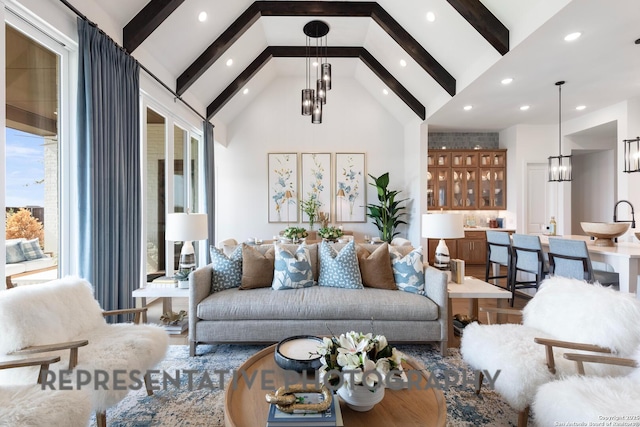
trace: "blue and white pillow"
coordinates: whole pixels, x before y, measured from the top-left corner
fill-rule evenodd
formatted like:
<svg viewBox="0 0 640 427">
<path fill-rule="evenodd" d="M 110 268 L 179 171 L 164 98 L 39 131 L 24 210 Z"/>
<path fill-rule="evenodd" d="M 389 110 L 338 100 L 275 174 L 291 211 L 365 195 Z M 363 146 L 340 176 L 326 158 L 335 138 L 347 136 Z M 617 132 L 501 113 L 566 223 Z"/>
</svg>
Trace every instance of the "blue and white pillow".
<svg viewBox="0 0 640 427">
<path fill-rule="evenodd" d="M 308 248 L 304 244 L 299 246 L 294 254 L 293 254 L 279 245 L 275 245 L 275 251 L 274 274 L 272 284 L 273 290 L 294 289 L 314 286 L 315 282 L 313 279 L 313 273 L 310 260 L 310 253 Z"/>
<path fill-rule="evenodd" d="M 6 242 L 6 264 L 18 263 L 20 262 L 27 261 L 22 251 L 20 243 L 23 240 L 19 239 L 14 240 Z"/>
<path fill-rule="evenodd" d="M 228 257 L 222 249 L 211 246 L 210 251 L 212 262 L 212 284 L 211 291 L 214 292 L 239 287 L 242 281 L 242 246 L 238 246 Z"/>
<path fill-rule="evenodd" d="M 319 283 L 320 286 L 357 289 L 362 289 L 363 285 L 354 241 L 352 239 L 339 253 L 330 245 L 324 241 L 320 244 L 319 255 L 320 262 Z"/>
<path fill-rule="evenodd" d="M 422 247 L 418 247 L 403 257 L 394 247 L 390 247 L 389 251 L 396 285 L 400 290 L 413 293 L 423 293 L 425 289 L 425 282 L 423 260 Z"/>
<path fill-rule="evenodd" d="M 28 260 L 33 260 L 45 257 L 45 255 L 40 246 L 39 240 L 40 239 L 36 238 L 34 239 L 20 242 L 20 246 L 25 259 Z"/>
</svg>

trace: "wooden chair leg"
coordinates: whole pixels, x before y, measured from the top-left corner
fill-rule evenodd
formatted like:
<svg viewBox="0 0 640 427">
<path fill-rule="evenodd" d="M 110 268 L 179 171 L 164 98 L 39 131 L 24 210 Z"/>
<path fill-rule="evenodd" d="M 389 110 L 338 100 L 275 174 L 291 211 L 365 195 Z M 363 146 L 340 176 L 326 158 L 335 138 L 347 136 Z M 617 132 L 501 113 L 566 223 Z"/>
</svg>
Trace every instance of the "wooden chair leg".
<svg viewBox="0 0 640 427">
<path fill-rule="evenodd" d="M 529 415 L 529 407 L 526 407 L 526 408 L 518 413 L 518 427 L 527 427 Z"/>
<path fill-rule="evenodd" d="M 96 412 L 96 417 L 97 427 L 107 427 L 106 418 L 106 411 L 101 411 L 103 412 Z"/>
<path fill-rule="evenodd" d="M 150 375 L 149 373 L 146 373 L 144 377 L 145 385 L 148 397 L 154 394 L 153 391 L 151 384 L 151 380 Z"/>
<path fill-rule="evenodd" d="M 475 391 L 476 395 L 479 395 L 481 390 L 481 386 L 483 382 L 484 376 L 482 372 L 483 371 L 479 371 L 478 379 L 478 383 L 476 385 L 476 389 Z"/>
</svg>

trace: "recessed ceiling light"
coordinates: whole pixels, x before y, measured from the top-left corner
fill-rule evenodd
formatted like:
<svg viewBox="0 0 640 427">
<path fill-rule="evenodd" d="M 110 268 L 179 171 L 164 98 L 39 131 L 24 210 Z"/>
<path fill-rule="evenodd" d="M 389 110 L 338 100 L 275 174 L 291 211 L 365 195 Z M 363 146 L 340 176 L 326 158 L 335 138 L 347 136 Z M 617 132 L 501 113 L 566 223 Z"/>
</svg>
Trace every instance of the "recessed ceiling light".
<svg viewBox="0 0 640 427">
<path fill-rule="evenodd" d="M 580 111 L 586 109 L 586 106 L 584 105 L 580 105 L 576 107 L 576 110 Z"/>
<path fill-rule="evenodd" d="M 513 80 L 513 78 L 508 77 L 510 78 L 505 78 L 500 82 L 504 85 L 507 85 L 511 83 Z"/>
<path fill-rule="evenodd" d="M 388 95 L 389 93 L 387 89 L 383 89 L 382 93 L 385 95 Z"/>
<path fill-rule="evenodd" d="M 430 11 L 426 13 L 426 18 L 428 22 L 434 22 L 436 18 L 435 13 Z"/>
<path fill-rule="evenodd" d="M 467 111 L 471 110 L 473 107 L 471 105 L 467 105 L 462 108 L 466 111 Z"/>
<path fill-rule="evenodd" d="M 247 88 L 246 87 L 243 91 L 244 96 L 245 95 L 249 93 L 249 89 Z"/>
<path fill-rule="evenodd" d="M 198 16 L 198 20 L 201 22 L 205 22 L 207 20 L 207 16 L 208 16 L 206 12 L 205 11 L 201 11 Z"/>
<path fill-rule="evenodd" d="M 233 59 L 229 59 L 226 61 L 226 65 L 229 67 L 233 65 Z"/>
<path fill-rule="evenodd" d="M 318 62 L 317 61 L 313 61 L 312 64 L 313 67 L 317 67 L 318 66 Z"/>
<path fill-rule="evenodd" d="M 403 59 L 400 60 L 400 64 L 402 67 L 406 67 L 407 66 L 407 62 Z"/>
<path fill-rule="evenodd" d="M 565 36 L 564 39 L 566 41 L 572 41 L 576 40 L 581 36 L 581 32 L 573 32 L 575 33 L 571 33 Z"/>
<path fill-rule="evenodd" d="M 522 111 L 525 111 L 529 109 L 531 107 L 528 105 L 524 105 L 520 107 L 521 112 Z"/>
</svg>

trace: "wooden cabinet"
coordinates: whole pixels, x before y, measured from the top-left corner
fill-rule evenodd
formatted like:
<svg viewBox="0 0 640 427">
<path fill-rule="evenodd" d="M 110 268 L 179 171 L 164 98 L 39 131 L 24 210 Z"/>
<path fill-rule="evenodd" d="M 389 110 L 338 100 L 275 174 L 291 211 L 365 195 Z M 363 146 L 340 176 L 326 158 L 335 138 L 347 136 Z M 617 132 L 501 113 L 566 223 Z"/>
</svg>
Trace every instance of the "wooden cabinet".
<svg viewBox="0 0 640 427">
<path fill-rule="evenodd" d="M 465 239 L 457 239 L 457 257 L 465 261 L 466 264 L 471 265 L 485 265 L 487 253 L 486 246 L 486 233 L 483 231 L 465 231 Z"/>
<path fill-rule="evenodd" d="M 430 149 L 428 155 L 427 186 L 427 203 L 428 209 L 461 210 L 506 210 L 506 150 L 444 150 Z"/>
</svg>

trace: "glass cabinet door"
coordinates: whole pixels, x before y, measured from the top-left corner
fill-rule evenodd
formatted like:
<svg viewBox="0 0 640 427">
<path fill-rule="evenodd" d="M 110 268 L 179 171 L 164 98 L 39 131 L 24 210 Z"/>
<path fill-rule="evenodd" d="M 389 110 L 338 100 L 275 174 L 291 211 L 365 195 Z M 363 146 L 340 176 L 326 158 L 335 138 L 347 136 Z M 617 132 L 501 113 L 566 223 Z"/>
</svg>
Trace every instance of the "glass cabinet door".
<svg viewBox="0 0 640 427">
<path fill-rule="evenodd" d="M 436 190 L 436 180 L 434 177 L 435 170 L 431 167 L 427 173 L 427 208 L 436 208 L 435 188 Z M 436 176 L 437 178 L 437 173 Z"/>
<path fill-rule="evenodd" d="M 501 168 L 496 168 L 492 170 L 493 179 L 493 202 L 492 206 L 496 209 L 506 209 L 506 199 L 505 195 L 506 191 L 506 183 L 505 170 Z"/>
<path fill-rule="evenodd" d="M 454 209 L 459 209 L 464 206 L 464 194 L 463 190 L 465 185 L 464 180 L 464 171 L 459 169 L 453 169 L 452 174 L 452 194 L 451 207 Z M 454 164 L 456 160 L 456 156 L 455 155 L 453 159 Z M 461 157 L 458 157 L 458 160 L 461 160 Z"/>
<path fill-rule="evenodd" d="M 449 200 L 450 176 L 450 169 L 437 169 L 437 180 L 436 189 L 437 193 L 435 197 L 436 197 L 436 208 L 449 208 L 451 204 Z"/>
<path fill-rule="evenodd" d="M 493 182 L 491 171 L 490 169 L 486 169 L 482 168 L 484 169 L 480 169 L 479 192 L 479 199 L 478 208 L 483 209 L 492 209 L 492 180 Z"/>
<path fill-rule="evenodd" d="M 465 198 L 463 206 L 467 208 L 475 209 L 477 206 L 477 189 L 478 185 L 477 177 L 478 173 L 477 169 L 469 169 L 465 171 L 464 187 L 464 192 Z"/>
<path fill-rule="evenodd" d="M 477 167 L 478 165 L 478 154 L 476 153 L 465 153 L 463 156 L 463 165 L 466 167 Z"/>
<path fill-rule="evenodd" d="M 451 165 L 451 153 L 437 153 L 435 156 L 435 166 L 440 167 L 450 167 Z"/>
</svg>

